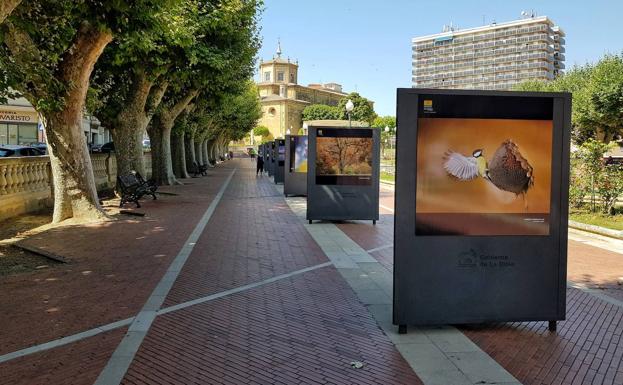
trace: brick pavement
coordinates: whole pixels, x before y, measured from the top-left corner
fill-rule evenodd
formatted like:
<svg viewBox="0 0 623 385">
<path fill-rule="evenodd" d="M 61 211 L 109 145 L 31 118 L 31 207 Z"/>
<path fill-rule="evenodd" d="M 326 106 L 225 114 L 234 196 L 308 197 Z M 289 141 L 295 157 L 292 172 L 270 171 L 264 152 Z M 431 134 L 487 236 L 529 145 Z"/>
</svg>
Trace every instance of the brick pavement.
<svg viewBox="0 0 623 385">
<path fill-rule="evenodd" d="M 419 384 L 419 380 L 345 282 L 333 267 L 327 267 L 158 317 L 131 365 L 123 383 L 130 384 L 161 381 L 165 383 L 264 384 L 332 383 L 337 384 Z M 284 198 L 277 194 L 269 178 L 257 178 L 252 168 L 239 169 L 165 302 L 167 306 L 325 262 L 327 258 L 286 204 Z M 350 368 L 351 361 L 362 361 L 365 365 L 363 369 Z"/>
<path fill-rule="evenodd" d="M 209 205 L 227 173 L 220 169 L 212 172 L 212 177 L 191 180 L 189 185 L 169 187 L 162 189 L 180 195 L 174 196 L 160 195 L 158 201 L 146 200 L 139 211 L 147 213 L 145 218 L 134 217 L 110 223 L 70 227 L 47 231 L 29 239 L 28 243 L 70 258 L 71 263 L 29 273 L 0 278 L 0 291 L 11 296 L 0 296 L 0 323 L 3 327 L 3 332 L 0 336 L 0 355 L 5 353 L 135 315 L 202 214 Z"/>
<path fill-rule="evenodd" d="M 524 384 L 547 385 L 553 384 L 576 385 L 580 384 L 623 385 L 623 308 L 604 301 L 578 289 L 569 288 L 567 292 L 567 320 L 560 322 L 557 333 L 548 333 L 546 322 L 512 323 L 460 326 L 461 331 L 514 376 Z M 613 280 L 623 272 L 623 255 L 569 240 L 568 273 L 569 279 L 592 288 L 604 288 L 603 293 L 619 300 L 623 298 L 621 288 L 615 285 Z M 364 222 L 341 223 L 338 227 L 367 250 L 393 243 L 393 216 L 387 215 L 374 227 Z M 370 254 L 391 271 L 393 265 L 393 248 L 385 248 Z M 387 197 L 380 203 L 393 208 L 393 198 Z"/>
<path fill-rule="evenodd" d="M 167 188 L 179 196 L 166 196 L 155 202 L 146 201 L 144 207 L 149 217 L 45 233 L 28 241 L 72 258 L 72 263 L 61 267 L 3 279 L 0 286 L 16 296 L 0 298 L 0 320 L 9 332 L 0 336 L 1 354 L 135 315 L 219 189 L 232 166 L 240 167 L 166 300 L 167 306 L 321 263 L 328 260 L 266 178 L 255 180 L 253 165 L 246 160 L 237 160 L 212 171 L 210 177 L 191 180 L 189 185 Z M 223 298 L 159 316 L 141 348 L 125 379 L 126 383 L 263 383 L 416 384 L 421 383 L 333 267 L 325 267 Z M 0 364 L 0 383 L 21 384 L 55 383 L 89 384 L 97 377 L 118 344 L 125 327 L 67 345 Z M 352 369 L 349 363 L 354 360 L 364 360 L 364 369 Z"/>
</svg>

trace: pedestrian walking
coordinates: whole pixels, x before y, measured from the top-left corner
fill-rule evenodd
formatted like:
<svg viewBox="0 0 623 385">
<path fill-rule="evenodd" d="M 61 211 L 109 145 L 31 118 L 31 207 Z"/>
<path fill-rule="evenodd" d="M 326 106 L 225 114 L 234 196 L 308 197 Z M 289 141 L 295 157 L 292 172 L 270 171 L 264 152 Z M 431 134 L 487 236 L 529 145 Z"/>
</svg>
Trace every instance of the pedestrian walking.
<svg viewBox="0 0 623 385">
<path fill-rule="evenodd" d="M 257 158 L 257 163 L 256 161 L 257 166 L 256 173 L 256 177 L 259 173 L 259 175 L 263 175 L 264 169 L 264 162 L 263 157 L 259 156 Z"/>
</svg>

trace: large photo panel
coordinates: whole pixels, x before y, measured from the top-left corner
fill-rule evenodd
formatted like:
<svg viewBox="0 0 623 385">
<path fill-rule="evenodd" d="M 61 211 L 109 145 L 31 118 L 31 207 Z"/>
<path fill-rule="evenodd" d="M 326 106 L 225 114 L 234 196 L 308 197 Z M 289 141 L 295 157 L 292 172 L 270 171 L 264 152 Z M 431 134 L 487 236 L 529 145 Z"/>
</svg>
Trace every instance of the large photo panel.
<svg viewBox="0 0 623 385">
<path fill-rule="evenodd" d="M 550 214 L 553 123 L 551 119 L 544 120 L 530 119 L 504 119 L 444 118 L 423 117 L 418 120 L 417 147 L 416 214 L 416 235 L 549 235 Z"/>
</svg>

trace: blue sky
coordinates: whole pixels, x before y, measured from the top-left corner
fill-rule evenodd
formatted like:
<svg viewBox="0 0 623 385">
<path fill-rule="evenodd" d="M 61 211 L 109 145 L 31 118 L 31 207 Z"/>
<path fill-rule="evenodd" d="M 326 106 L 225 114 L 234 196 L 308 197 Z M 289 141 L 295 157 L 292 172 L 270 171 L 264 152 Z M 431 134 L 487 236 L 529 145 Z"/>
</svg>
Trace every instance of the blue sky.
<svg viewBox="0 0 623 385">
<path fill-rule="evenodd" d="M 346 92 L 355 91 L 375 101 L 375 111 L 381 115 L 394 115 L 396 87 L 411 87 L 411 37 L 441 32 L 443 25 L 452 22 L 462 28 L 483 26 L 483 15 L 487 24 L 493 21 L 502 22 L 518 19 L 522 10 L 535 10 L 539 16 L 547 15 L 566 32 L 566 67 L 596 60 L 606 52 L 617 53 L 623 51 L 623 35 L 620 28 L 623 23 L 623 0 L 551 0 L 547 1 L 485 0 L 448 0 L 442 1 L 426 0 L 265 0 L 265 8 L 261 20 L 263 46 L 259 58 L 270 59 L 276 50 L 277 38 L 281 38 L 283 55 L 299 61 L 299 84 L 336 82 L 342 84 Z"/>
</svg>

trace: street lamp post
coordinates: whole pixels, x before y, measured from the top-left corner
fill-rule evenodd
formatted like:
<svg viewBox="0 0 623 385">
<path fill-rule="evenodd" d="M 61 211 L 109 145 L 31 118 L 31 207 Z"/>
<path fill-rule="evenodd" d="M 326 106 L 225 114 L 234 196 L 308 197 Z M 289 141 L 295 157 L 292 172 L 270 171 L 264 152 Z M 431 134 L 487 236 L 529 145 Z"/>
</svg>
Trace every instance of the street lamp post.
<svg viewBox="0 0 623 385">
<path fill-rule="evenodd" d="M 349 121 L 349 128 L 352 128 L 351 117 L 351 112 L 353 111 L 354 107 L 353 101 L 349 99 L 346 104 L 345 107 L 345 109 L 347 113 Z"/>
<path fill-rule="evenodd" d="M 304 135 L 308 135 L 308 125 L 305 121 L 305 123 L 303 123 L 303 130 Z"/>
</svg>

